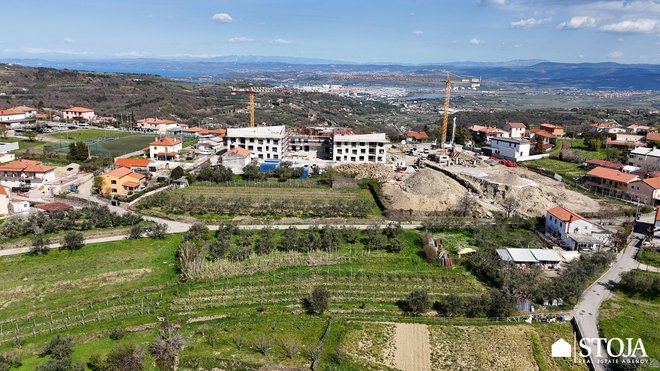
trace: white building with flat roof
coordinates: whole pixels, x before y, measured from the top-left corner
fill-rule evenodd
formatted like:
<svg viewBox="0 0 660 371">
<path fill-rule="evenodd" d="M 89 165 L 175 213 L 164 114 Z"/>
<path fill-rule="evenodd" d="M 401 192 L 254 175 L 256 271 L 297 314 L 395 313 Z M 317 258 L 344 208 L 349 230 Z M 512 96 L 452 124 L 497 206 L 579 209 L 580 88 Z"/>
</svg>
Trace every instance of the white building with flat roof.
<svg viewBox="0 0 660 371">
<path fill-rule="evenodd" d="M 389 141 L 384 133 L 374 133 L 372 134 L 338 135 L 333 136 L 333 152 L 332 159 L 336 162 L 343 162 L 364 163 L 369 162 L 386 163 L 386 148 Z"/>
<path fill-rule="evenodd" d="M 489 146 L 484 148 L 485 150 L 490 151 L 490 155 L 495 157 L 502 158 L 509 160 L 518 161 L 523 160 L 530 156 L 531 142 L 523 139 L 507 138 L 491 138 Z"/>
<path fill-rule="evenodd" d="M 264 159 L 282 159 L 286 154 L 289 146 L 288 139 L 288 134 L 285 126 L 272 126 L 248 128 L 228 128 L 226 134 L 225 139 L 229 150 L 240 147 L 252 152 L 253 158 Z"/>
<path fill-rule="evenodd" d="M 655 148 L 640 147 L 631 151 L 628 157 L 628 164 L 634 166 L 648 170 L 655 171 L 660 170 L 660 150 Z"/>
</svg>

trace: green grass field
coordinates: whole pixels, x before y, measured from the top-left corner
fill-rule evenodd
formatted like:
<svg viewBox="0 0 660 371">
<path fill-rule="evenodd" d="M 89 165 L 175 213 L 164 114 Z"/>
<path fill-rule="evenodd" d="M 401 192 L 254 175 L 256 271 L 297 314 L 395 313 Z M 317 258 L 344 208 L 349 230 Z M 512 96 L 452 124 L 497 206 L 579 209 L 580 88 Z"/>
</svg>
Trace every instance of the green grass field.
<svg viewBox="0 0 660 371">
<path fill-rule="evenodd" d="M 556 159 L 552 159 L 546 158 L 547 159 L 542 159 L 530 161 L 523 163 L 527 166 L 537 168 L 542 168 L 556 173 L 567 179 L 571 179 L 576 177 L 581 176 L 587 173 L 587 169 L 584 168 L 579 164 L 561 161 Z"/>
<path fill-rule="evenodd" d="M 653 250 L 646 248 L 642 248 L 639 253 L 638 260 L 642 263 L 656 267 L 660 267 L 660 251 Z"/>
<path fill-rule="evenodd" d="M 304 315 L 301 301 L 315 285 L 326 285 L 331 293 L 330 309 L 336 313 L 384 313 L 396 317 L 401 315 L 395 302 L 417 287 L 428 289 L 432 299 L 446 293 L 470 294 L 482 292 L 483 286 L 461 266 L 442 268 L 429 265 L 423 257 L 419 233 L 407 230 L 404 234 L 405 246 L 401 252 L 366 251 L 361 243 L 342 245 L 332 260 L 320 265 L 308 264 L 314 255 L 294 253 L 302 257 L 289 264 L 280 260 L 278 254 L 252 257 L 243 263 L 262 267 L 237 275 L 217 275 L 213 278 L 194 283 L 180 283 L 175 266 L 175 252 L 180 242 L 181 235 L 171 235 L 162 240 L 143 239 L 88 245 L 78 252 L 54 251 L 45 256 L 17 255 L 0 258 L 0 352 L 20 352 L 24 361 L 23 369 L 31 369 L 45 360 L 36 356 L 46 341 L 56 333 L 72 334 L 77 344 L 74 360 L 87 361 L 92 353 L 107 353 L 117 342 L 108 339 L 108 332 L 114 328 L 157 324 L 156 317 L 165 315 L 180 325 L 187 345 L 182 355 L 182 363 L 186 368 L 209 367 L 227 362 L 227 369 L 255 369 L 262 364 L 279 364 L 308 368 L 310 364 L 309 352 L 315 348 L 326 326 L 328 316 Z M 128 335 L 124 341 L 136 342 L 146 347 L 156 333 L 155 328 L 145 328 Z M 252 343 L 264 337 L 273 340 L 272 350 L 265 355 L 255 351 Z M 287 339 L 294 339 L 301 349 L 291 357 L 286 356 L 282 342 Z M 11 344 L 18 338 L 26 342 L 19 349 Z M 238 338 L 245 339 L 244 345 L 236 344 Z"/>
<path fill-rule="evenodd" d="M 49 137 L 61 140 L 76 141 L 83 141 L 99 139 L 106 137 L 114 137 L 116 138 L 134 135 L 133 133 L 122 131 L 114 130 L 92 129 L 82 129 L 78 130 L 70 131 L 48 134 L 48 138 Z"/>
<path fill-rule="evenodd" d="M 656 365 L 660 360 L 660 328 L 658 316 L 660 316 L 660 297 L 653 300 L 648 300 L 634 297 L 634 299 L 620 292 L 616 292 L 612 298 L 603 303 L 599 319 L 599 325 L 602 333 L 608 338 L 639 338 L 643 341 L 646 352 L 650 358 L 655 359 Z M 649 364 L 644 364 L 640 369 L 657 369 Z"/>
<path fill-rule="evenodd" d="M 140 150 L 148 146 L 148 144 L 154 140 L 154 136 L 127 133 L 123 132 L 113 131 L 107 135 L 122 134 L 116 139 L 94 143 L 89 145 L 91 155 L 96 156 L 108 156 L 113 157 Z M 75 140 L 89 140 L 103 138 L 103 130 L 90 129 L 90 130 L 71 132 L 77 133 L 79 137 Z M 64 153 L 69 151 L 69 143 L 63 138 L 61 142 L 53 143 L 47 143 L 48 147 L 55 151 Z M 101 136 L 97 136 L 93 133 L 85 133 L 88 131 L 94 131 Z M 65 133 L 58 133 L 57 135 L 62 135 Z"/>
</svg>

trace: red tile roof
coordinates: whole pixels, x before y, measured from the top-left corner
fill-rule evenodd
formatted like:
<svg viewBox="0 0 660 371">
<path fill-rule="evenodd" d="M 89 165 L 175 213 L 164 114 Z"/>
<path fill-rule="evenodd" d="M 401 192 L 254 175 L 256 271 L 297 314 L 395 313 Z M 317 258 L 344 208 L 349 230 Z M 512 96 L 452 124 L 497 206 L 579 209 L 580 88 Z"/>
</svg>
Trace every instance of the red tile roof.
<svg viewBox="0 0 660 371">
<path fill-rule="evenodd" d="M 151 160 L 147 159 L 127 158 L 119 158 L 115 160 L 115 165 L 117 166 L 128 167 L 128 168 L 135 167 L 146 167 L 150 164 Z"/>
<path fill-rule="evenodd" d="M 230 150 L 225 153 L 226 154 L 231 154 L 229 153 L 237 154 L 243 157 L 248 157 L 251 155 L 251 151 L 241 147 L 237 147 L 235 148 Z"/>
<path fill-rule="evenodd" d="M 213 134 L 217 136 L 224 137 L 226 134 L 226 129 L 218 129 L 206 130 L 207 129 L 200 131 L 200 134 L 204 135 Z"/>
<path fill-rule="evenodd" d="M 616 169 L 618 170 L 622 169 L 624 165 L 604 160 L 596 159 L 591 159 L 586 161 L 587 164 L 599 166 L 608 168 L 612 169 Z"/>
<path fill-rule="evenodd" d="M 166 138 L 162 138 L 150 143 L 150 146 L 173 146 L 182 143 L 182 141 L 178 139 L 167 137 Z"/>
<path fill-rule="evenodd" d="M 0 195 L 8 195 L 8 193 L 5 187 L 1 185 L 0 186 Z"/>
<path fill-rule="evenodd" d="M 648 132 L 646 136 L 646 140 L 647 142 L 652 141 L 660 141 L 660 133 L 652 133 Z"/>
<path fill-rule="evenodd" d="M 0 115 L 14 115 L 21 114 L 21 112 L 16 111 L 12 109 L 8 109 L 4 110 L 0 110 Z"/>
<path fill-rule="evenodd" d="M 132 178 L 136 180 L 140 180 L 145 178 L 146 176 L 146 175 L 139 173 L 133 172 L 125 176 Z"/>
<path fill-rule="evenodd" d="M 660 177 L 656 177 L 652 178 L 649 178 L 643 179 L 644 184 L 645 183 L 655 190 L 660 189 Z"/>
<path fill-rule="evenodd" d="M 154 125 L 163 124 L 176 124 L 176 121 L 166 119 L 150 118 L 147 118 L 140 120 L 136 123 L 156 124 Z"/>
<path fill-rule="evenodd" d="M 550 139 L 556 139 L 556 135 L 553 134 L 548 132 L 541 129 L 532 129 L 529 131 L 535 135 L 536 135 Z"/>
<path fill-rule="evenodd" d="M 107 175 L 112 176 L 117 178 L 121 178 L 133 172 L 131 169 L 124 167 L 120 167 L 118 168 L 113 170 L 107 173 Z"/>
<path fill-rule="evenodd" d="M 564 129 L 561 126 L 549 123 L 544 123 L 540 125 L 541 128 L 556 129 Z"/>
<path fill-rule="evenodd" d="M 586 220 L 585 218 L 571 211 L 560 206 L 556 206 L 548 210 L 548 214 L 549 213 L 554 216 L 558 219 L 564 222 L 569 222 L 575 220 Z"/>
<path fill-rule="evenodd" d="M 526 125 L 523 123 L 511 122 L 507 122 L 507 125 L 512 128 L 526 128 Z"/>
<path fill-rule="evenodd" d="M 31 107 L 25 106 L 16 106 L 9 109 L 12 110 L 16 111 L 20 113 L 23 113 L 31 111 L 36 111 L 36 109 Z"/>
<path fill-rule="evenodd" d="M 41 162 L 37 161 L 27 160 L 17 160 L 1 165 L 0 166 L 0 171 L 23 172 L 27 172 L 44 173 L 52 171 L 56 168 L 52 166 L 43 166 Z"/>
<path fill-rule="evenodd" d="M 200 127 L 192 127 L 190 128 L 184 129 L 185 132 L 192 132 L 196 133 L 197 132 L 201 132 L 206 130 Z"/>
<path fill-rule="evenodd" d="M 45 211 L 50 212 L 65 210 L 74 209 L 71 205 L 60 202 L 53 202 L 49 203 L 38 205 L 35 207 Z"/>
<path fill-rule="evenodd" d="M 88 108 L 82 107 L 71 107 L 62 111 L 64 112 L 68 112 L 85 113 L 94 112 L 93 110 Z"/>
<path fill-rule="evenodd" d="M 139 187 L 139 183 L 130 181 L 127 181 L 122 184 L 124 187 L 135 188 Z"/>
<path fill-rule="evenodd" d="M 619 171 L 602 167 L 598 167 L 586 173 L 587 175 L 603 179 L 610 180 L 618 182 L 628 183 L 639 178 L 635 175 L 631 174 L 623 173 Z"/>
<path fill-rule="evenodd" d="M 420 132 L 409 130 L 406 134 L 407 137 L 411 137 L 417 140 L 422 140 L 427 139 L 429 138 L 427 134 L 423 131 L 420 131 Z"/>
</svg>

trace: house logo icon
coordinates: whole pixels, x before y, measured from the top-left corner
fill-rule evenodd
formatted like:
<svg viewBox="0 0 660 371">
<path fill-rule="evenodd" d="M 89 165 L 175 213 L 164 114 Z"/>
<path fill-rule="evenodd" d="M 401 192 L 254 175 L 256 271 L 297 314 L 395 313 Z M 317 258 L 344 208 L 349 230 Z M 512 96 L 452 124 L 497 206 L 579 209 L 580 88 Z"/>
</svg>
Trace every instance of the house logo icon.
<svg viewBox="0 0 660 371">
<path fill-rule="evenodd" d="M 554 358 L 568 358 L 572 357 L 572 352 L 571 345 L 565 340 L 561 338 L 555 342 L 551 347 L 551 356 Z"/>
</svg>

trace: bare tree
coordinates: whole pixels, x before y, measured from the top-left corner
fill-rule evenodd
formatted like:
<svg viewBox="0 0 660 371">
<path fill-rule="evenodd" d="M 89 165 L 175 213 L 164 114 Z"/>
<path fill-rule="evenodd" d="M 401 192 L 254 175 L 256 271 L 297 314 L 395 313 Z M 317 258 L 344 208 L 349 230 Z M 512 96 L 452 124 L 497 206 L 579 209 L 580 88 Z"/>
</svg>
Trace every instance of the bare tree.
<svg viewBox="0 0 660 371">
<path fill-rule="evenodd" d="M 160 370 L 175 370 L 178 368 L 179 354 L 184 346 L 184 341 L 181 335 L 177 334 L 175 328 L 168 322 L 164 322 L 159 334 L 151 344 L 149 349 L 150 353 L 154 359 L 157 366 Z"/>
<path fill-rule="evenodd" d="M 466 217 L 470 215 L 476 208 L 476 199 L 468 192 L 466 192 L 459 201 L 457 205 L 456 214 L 461 217 Z"/>
<path fill-rule="evenodd" d="M 505 212 L 507 218 L 510 218 L 517 208 L 520 207 L 520 202 L 516 199 L 513 197 L 509 195 L 509 196 L 505 197 L 501 203 L 501 206 L 504 208 Z"/>
</svg>

